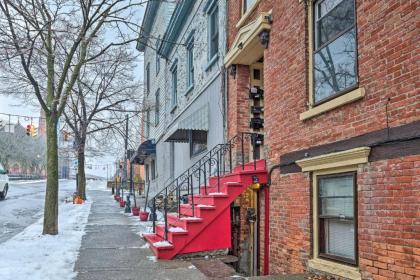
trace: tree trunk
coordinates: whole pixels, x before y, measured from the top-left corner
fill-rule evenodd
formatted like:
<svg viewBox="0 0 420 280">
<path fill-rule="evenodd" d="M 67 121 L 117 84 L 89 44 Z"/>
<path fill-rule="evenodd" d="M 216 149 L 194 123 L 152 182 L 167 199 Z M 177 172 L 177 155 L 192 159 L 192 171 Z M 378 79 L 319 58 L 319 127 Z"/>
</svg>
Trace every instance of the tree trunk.
<svg viewBox="0 0 420 280">
<path fill-rule="evenodd" d="M 47 116 L 46 126 L 47 134 L 47 178 L 45 200 L 44 211 L 44 215 L 43 234 L 47 234 L 54 235 L 58 234 L 58 188 L 59 190 L 58 181 L 58 158 L 57 135 L 57 118 L 53 116 Z"/>
<path fill-rule="evenodd" d="M 80 197 L 84 200 L 86 200 L 86 184 L 85 163 L 85 143 L 83 140 L 79 141 L 78 142 L 78 187 L 77 192 Z"/>
</svg>

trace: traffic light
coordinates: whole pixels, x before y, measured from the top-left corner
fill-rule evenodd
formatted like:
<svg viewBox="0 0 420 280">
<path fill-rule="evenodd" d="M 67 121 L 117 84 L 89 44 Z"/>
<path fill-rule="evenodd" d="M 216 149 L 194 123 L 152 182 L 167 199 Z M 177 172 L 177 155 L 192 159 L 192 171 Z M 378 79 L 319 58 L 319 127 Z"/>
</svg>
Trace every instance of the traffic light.
<svg viewBox="0 0 420 280">
<path fill-rule="evenodd" d="M 37 136 L 37 132 L 38 132 L 36 127 L 33 125 L 31 127 L 30 135 L 34 138 L 38 137 Z"/>
<path fill-rule="evenodd" d="M 31 129 L 32 125 L 28 124 L 26 127 L 26 134 L 27 136 L 31 136 Z"/>
</svg>

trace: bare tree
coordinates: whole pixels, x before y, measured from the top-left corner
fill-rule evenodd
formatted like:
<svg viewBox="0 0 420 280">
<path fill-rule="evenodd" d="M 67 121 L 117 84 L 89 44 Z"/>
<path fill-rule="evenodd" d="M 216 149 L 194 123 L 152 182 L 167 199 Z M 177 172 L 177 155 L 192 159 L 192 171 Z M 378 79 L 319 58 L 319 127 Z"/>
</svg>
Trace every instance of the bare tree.
<svg viewBox="0 0 420 280">
<path fill-rule="evenodd" d="M 126 114 L 134 115 L 139 113 L 142 107 L 139 101 L 140 86 L 135 80 L 133 76 L 133 62 L 135 58 L 126 48 L 121 48 L 101 57 L 101 58 L 84 65 L 81 70 L 81 74 L 77 80 L 76 85 L 64 112 L 65 119 L 74 136 L 78 165 L 78 182 L 77 193 L 86 200 L 85 151 L 88 137 L 96 141 L 94 134 L 98 135 L 101 131 L 114 129 L 124 122 Z"/>
<path fill-rule="evenodd" d="M 47 150 L 47 178 L 44 214 L 43 234 L 58 234 L 58 163 L 57 140 L 57 123 L 65 108 L 69 97 L 77 81 L 83 65 L 99 58 L 114 48 L 136 41 L 138 26 L 135 13 L 138 6 L 143 5 L 146 1 L 116 0 L 89 0 L 85 1 L 63 0 L 0 0 L 0 59 L 2 74 L 1 81 L 11 85 L 3 90 L 7 93 L 33 94 L 44 111 L 46 118 Z M 97 53 L 89 55 L 90 46 L 97 41 L 104 41 Z M 108 43 L 105 39 L 112 32 L 113 38 Z"/>
</svg>

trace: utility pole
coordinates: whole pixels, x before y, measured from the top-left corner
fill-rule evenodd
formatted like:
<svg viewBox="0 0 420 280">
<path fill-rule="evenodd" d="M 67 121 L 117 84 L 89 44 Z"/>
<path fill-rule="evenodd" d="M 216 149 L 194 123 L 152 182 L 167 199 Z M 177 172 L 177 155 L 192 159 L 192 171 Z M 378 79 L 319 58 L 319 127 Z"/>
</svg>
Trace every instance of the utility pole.
<svg viewBox="0 0 420 280">
<path fill-rule="evenodd" d="M 127 189 L 127 168 L 127 161 L 128 139 L 128 119 L 129 121 L 128 114 L 126 116 L 126 124 L 124 144 L 125 144 L 124 151 L 124 159 L 123 172 L 122 185 L 122 189 L 126 188 Z"/>
</svg>

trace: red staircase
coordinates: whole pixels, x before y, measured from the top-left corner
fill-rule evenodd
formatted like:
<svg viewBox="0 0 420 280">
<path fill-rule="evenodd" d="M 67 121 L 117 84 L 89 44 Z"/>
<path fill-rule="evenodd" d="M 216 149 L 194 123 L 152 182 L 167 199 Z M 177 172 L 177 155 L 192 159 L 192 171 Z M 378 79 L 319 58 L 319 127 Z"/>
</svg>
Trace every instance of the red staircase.
<svg viewBox="0 0 420 280">
<path fill-rule="evenodd" d="M 236 167 L 231 172 L 219 177 L 209 177 L 208 188 L 200 187 L 200 194 L 194 195 L 194 197 L 189 196 L 189 204 L 180 204 L 180 213 L 167 213 L 167 220 L 168 229 L 167 236 L 167 240 L 165 240 L 165 224 L 156 224 L 155 233 L 144 235 L 145 240 L 150 244 L 150 248 L 159 259 L 172 259 L 177 255 L 197 252 L 231 248 L 231 227 L 230 206 L 232 202 L 252 184 L 257 177 L 260 184 L 267 183 L 267 173 L 265 160 L 258 160 L 247 164 Z M 191 205 L 194 200 L 194 207 Z"/>
</svg>

